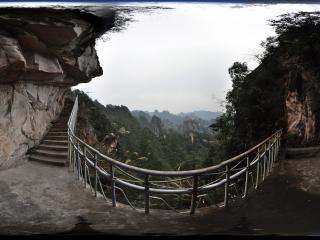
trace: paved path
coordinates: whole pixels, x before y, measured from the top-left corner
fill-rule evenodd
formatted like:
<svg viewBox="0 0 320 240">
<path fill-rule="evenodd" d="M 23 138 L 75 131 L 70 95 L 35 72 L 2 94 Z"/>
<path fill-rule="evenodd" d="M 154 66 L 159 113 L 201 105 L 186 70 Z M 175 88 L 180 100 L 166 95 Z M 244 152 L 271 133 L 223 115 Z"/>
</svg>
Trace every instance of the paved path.
<svg viewBox="0 0 320 240">
<path fill-rule="evenodd" d="M 8 170 L 0 171 L 0 234 L 29 234 L 33 233 L 78 234 L 98 234 L 103 233 L 112 234 L 141 235 L 168 234 L 172 235 L 191 234 L 276 234 L 295 235 L 299 234 L 316 235 L 320 234 L 320 159 L 316 158 L 283 160 L 276 165 L 271 176 L 268 177 L 259 190 L 251 192 L 247 201 L 241 200 L 231 204 L 229 209 L 217 209 L 209 208 L 199 211 L 193 216 L 174 213 L 170 211 L 158 211 L 152 210 L 149 216 L 124 206 L 113 208 L 101 198 L 95 199 L 89 191 L 85 192 L 82 184 L 65 168 L 50 166 L 34 162 L 30 162 Z"/>
</svg>

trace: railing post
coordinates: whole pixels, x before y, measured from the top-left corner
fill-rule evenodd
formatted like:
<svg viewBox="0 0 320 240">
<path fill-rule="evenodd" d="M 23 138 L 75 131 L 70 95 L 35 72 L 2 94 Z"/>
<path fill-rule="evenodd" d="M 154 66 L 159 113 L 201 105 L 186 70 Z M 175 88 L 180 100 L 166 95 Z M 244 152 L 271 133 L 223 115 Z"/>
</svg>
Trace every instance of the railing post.
<svg viewBox="0 0 320 240">
<path fill-rule="evenodd" d="M 85 163 L 83 160 L 83 148 L 82 150 L 82 154 L 80 153 L 81 149 L 81 145 L 79 143 L 79 155 L 80 165 L 81 173 L 80 171 L 80 176 L 84 182 L 84 170 L 83 170 Z"/>
<path fill-rule="evenodd" d="M 229 193 L 229 188 L 230 172 L 229 166 L 227 163 L 226 168 L 226 179 L 225 188 L 224 203 L 224 207 L 226 208 L 228 207 Z"/>
<path fill-rule="evenodd" d="M 247 155 L 246 160 L 246 170 L 245 181 L 244 196 L 246 199 L 248 195 L 249 177 L 249 173 L 250 165 L 249 155 Z"/>
<path fill-rule="evenodd" d="M 274 144 L 274 164 L 276 162 L 277 150 L 277 135 L 275 135 Z"/>
<path fill-rule="evenodd" d="M 80 176 L 81 166 L 80 155 L 79 150 L 80 152 L 79 145 L 79 140 L 77 140 L 77 158 L 76 156 L 77 160 L 78 172 L 78 178 L 80 181 Z"/>
<path fill-rule="evenodd" d="M 258 148 L 258 159 L 256 165 L 257 172 L 256 179 L 256 183 L 255 188 L 258 189 L 259 183 L 259 178 L 260 170 L 259 172 L 260 168 L 260 148 Z"/>
<path fill-rule="evenodd" d="M 147 173 L 145 176 L 145 183 L 144 181 L 145 187 L 145 214 L 149 214 L 150 210 L 150 204 L 149 189 L 149 176 Z"/>
<path fill-rule="evenodd" d="M 266 174 L 268 177 L 270 170 L 270 158 L 271 154 L 270 153 L 270 149 L 271 145 L 270 144 L 270 140 L 268 140 L 268 148 L 267 146 L 268 151 L 267 149 L 268 155 L 266 169 Z"/>
<path fill-rule="evenodd" d="M 272 144 L 270 140 L 269 143 L 269 161 L 268 172 L 268 176 L 270 174 L 271 170 L 272 155 Z"/>
<path fill-rule="evenodd" d="M 276 161 L 279 161 L 279 152 L 280 144 L 281 136 L 281 132 L 278 132 L 277 137 L 277 154 Z"/>
<path fill-rule="evenodd" d="M 194 214 L 196 208 L 197 202 L 198 185 L 198 175 L 194 175 L 193 178 L 193 188 L 192 197 L 190 210 L 190 214 Z"/>
<path fill-rule="evenodd" d="M 272 157 L 271 166 L 271 170 L 270 170 L 271 172 L 274 164 L 275 156 L 275 141 L 273 140 L 271 148 L 272 150 Z"/>
<path fill-rule="evenodd" d="M 275 161 L 278 161 L 278 155 L 279 145 L 279 141 L 280 133 L 276 133 L 278 134 L 275 136 L 277 136 L 276 141 L 276 157 Z"/>
<path fill-rule="evenodd" d="M 76 164 L 77 166 L 76 157 L 76 150 L 75 145 L 75 141 L 73 138 L 72 143 L 72 148 L 73 152 L 72 157 L 73 164 L 74 174 L 77 174 L 77 168 Z"/>
<path fill-rule="evenodd" d="M 112 206 L 115 207 L 116 207 L 116 199 L 115 188 L 114 173 L 114 169 L 112 163 L 110 163 L 110 167 L 111 181 L 111 190 L 112 202 Z"/>
<path fill-rule="evenodd" d="M 75 168 L 74 170 L 74 148 L 72 142 L 71 135 L 68 135 L 69 142 L 68 153 L 70 163 L 70 167 L 69 165 L 71 172 L 74 172 Z"/>
<path fill-rule="evenodd" d="M 69 125 L 68 128 L 67 132 L 68 136 L 68 171 L 71 171 L 72 167 L 71 156 L 71 147 L 70 138 L 70 134 Z"/>
<path fill-rule="evenodd" d="M 98 158 L 97 160 L 97 155 L 98 154 L 94 153 L 94 161 L 95 175 L 95 197 L 97 197 L 97 193 L 98 179 L 97 164 Z"/>
<path fill-rule="evenodd" d="M 265 179 L 266 173 L 266 162 L 267 156 L 266 158 L 267 152 L 267 145 L 265 142 L 264 146 L 264 150 L 263 163 L 263 181 Z"/>
<path fill-rule="evenodd" d="M 84 186 L 86 190 L 87 178 L 87 173 L 86 168 L 87 170 L 86 157 L 86 148 L 84 144 L 83 148 L 84 158 Z"/>
</svg>

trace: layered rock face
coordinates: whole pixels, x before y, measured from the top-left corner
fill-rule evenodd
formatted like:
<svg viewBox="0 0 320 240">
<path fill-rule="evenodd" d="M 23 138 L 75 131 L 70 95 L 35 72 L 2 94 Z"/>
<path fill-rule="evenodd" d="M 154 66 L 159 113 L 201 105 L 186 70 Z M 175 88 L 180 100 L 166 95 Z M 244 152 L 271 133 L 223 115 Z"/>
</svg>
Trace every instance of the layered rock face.
<svg viewBox="0 0 320 240">
<path fill-rule="evenodd" d="M 319 144 L 320 136 L 320 131 L 319 127 L 320 121 L 320 107 L 319 103 L 320 97 L 320 88 L 318 79 L 319 79 L 318 73 L 314 72 L 310 69 L 299 68 L 299 70 L 289 72 L 291 73 L 287 80 L 287 86 L 288 88 L 285 101 L 287 120 L 288 144 L 292 146 L 305 146 Z M 295 66 L 299 66 L 297 63 Z"/>
<path fill-rule="evenodd" d="M 50 122 L 58 116 L 63 106 L 65 88 L 52 86 L 34 85 L 33 83 L 23 82 L 19 82 L 14 84 L 1 84 L 0 93 L 0 168 L 6 168 L 15 165 L 22 155 L 24 155 L 29 148 L 39 143 L 43 135 L 47 130 Z"/>
<path fill-rule="evenodd" d="M 31 9 L 13 9 L 0 9 L 0 169 L 12 166 L 25 154 L 28 149 L 39 143 L 50 126 L 50 122 L 58 117 L 64 105 L 64 97 L 68 88 L 79 83 L 88 82 L 94 77 L 102 75 L 102 70 L 94 47 L 96 38 L 113 26 L 114 20 L 114 11 L 107 11 L 103 19 L 92 14 L 77 10 Z"/>
<path fill-rule="evenodd" d="M 320 47 L 319 42 L 320 32 L 320 28 L 311 28 L 310 30 L 300 29 L 296 32 L 284 36 L 280 36 L 280 42 L 272 54 L 268 57 L 253 71 L 248 76 L 248 90 L 258 94 L 247 101 L 247 104 L 255 106 L 259 103 L 261 115 L 264 116 L 256 125 L 254 132 L 259 133 L 265 131 L 265 136 L 281 128 L 284 130 L 284 136 L 288 147 L 300 147 L 311 146 L 320 144 L 320 76 L 319 68 L 320 64 Z M 252 118 L 259 119 L 259 114 L 254 113 L 257 115 L 252 114 Z"/>
</svg>

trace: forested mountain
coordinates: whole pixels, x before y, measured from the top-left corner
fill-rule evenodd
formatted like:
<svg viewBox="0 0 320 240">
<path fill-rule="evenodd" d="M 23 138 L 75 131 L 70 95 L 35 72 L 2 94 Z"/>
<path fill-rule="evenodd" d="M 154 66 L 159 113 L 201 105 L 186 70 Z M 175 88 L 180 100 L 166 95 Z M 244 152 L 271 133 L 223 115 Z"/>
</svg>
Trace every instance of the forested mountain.
<svg viewBox="0 0 320 240">
<path fill-rule="evenodd" d="M 210 148 L 214 143 L 214 135 L 212 131 L 209 127 L 209 122 L 199 119 L 184 118 L 180 116 L 176 116 L 180 124 L 173 127 L 168 127 L 168 122 L 164 121 L 156 115 L 151 116 L 147 113 L 142 111 L 133 111 L 133 113 L 125 106 L 108 105 L 104 106 L 97 101 L 94 101 L 84 93 L 76 89 L 75 92 L 79 98 L 79 103 L 80 107 L 78 120 L 79 130 L 78 135 L 105 154 L 120 161 L 133 165 L 145 168 L 163 170 L 183 170 L 204 167 L 212 164 L 209 155 Z M 167 113 L 169 117 L 174 114 Z"/>
<path fill-rule="evenodd" d="M 222 112 L 217 112 L 205 111 L 201 110 L 203 111 L 195 111 L 184 113 L 179 113 L 179 116 L 185 117 L 189 117 L 193 119 L 202 119 L 206 121 L 210 122 L 214 121 L 217 117 L 219 117 L 224 113 Z"/>
<path fill-rule="evenodd" d="M 194 130 L 200 132 L 208 133 L 209 134 L 213 132 L 208 128 L 211 124 L 215 122 L 215 119 L 223 114 L 222 112 L 198 111 L 191 112 L 185 113 L 174 114 L 167 111 L 161 111 L 155 110 L 154 112 L 144 111 L 139 111 L 135 110 L 130 113 L 137 118 L 142 125 L 145 125 L 148 118 L 150 122 L 152 117 L 156 117 L 160 119 L 162 123 L 164 128 L 169 129 L 173 129 L 183 134 L 187 130 L 191 130 L 190 127 Z"/>
</svg>

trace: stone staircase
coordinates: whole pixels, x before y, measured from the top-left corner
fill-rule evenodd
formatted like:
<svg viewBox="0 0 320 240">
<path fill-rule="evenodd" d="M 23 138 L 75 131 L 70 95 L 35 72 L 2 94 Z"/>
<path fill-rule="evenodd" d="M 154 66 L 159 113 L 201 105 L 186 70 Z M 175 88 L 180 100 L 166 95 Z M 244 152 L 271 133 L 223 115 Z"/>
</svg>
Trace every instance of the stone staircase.
<svg viewBox="0 0 320 240">
<path fill-rule="evenodd" d="M 67 164 L 68 150 L 68 145 L 67 124 L 70 114 L 72 110 L 73 104 L 71 101 L 66 101 L 63 109 L 58 120 L 54 122 L 51 128 L 47 134 L 43 139 L 40 145 L 37 146 L 32 149 L 29 158 L 29 160 L 60 166 L 64 166 Z"/>
</svg>

